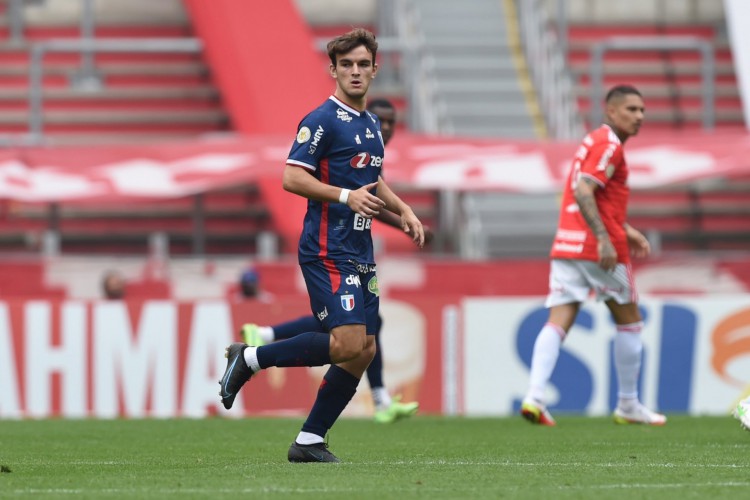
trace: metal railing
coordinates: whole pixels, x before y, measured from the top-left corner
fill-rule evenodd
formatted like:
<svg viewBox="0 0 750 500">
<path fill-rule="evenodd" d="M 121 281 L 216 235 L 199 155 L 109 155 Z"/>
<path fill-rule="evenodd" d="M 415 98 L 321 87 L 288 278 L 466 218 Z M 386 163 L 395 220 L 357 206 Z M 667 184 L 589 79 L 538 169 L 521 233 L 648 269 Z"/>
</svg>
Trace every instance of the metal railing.
<svg viewBox="0 0 750 500">
<path fill-rule="evenodd" d="M 418 27 L 418 14 L 411 0 L 387 0 L 393 9 L 390 13 L 390 20 L 379 20 L 387 27 L 385 36 L 378 34 L 378 59 L 379 71 L 378 84 L 403 89 L 409 107 L 408 124 L 410 129 L 417 132 L 436 133 L 444 131 L 445 118 L 441 118 L 441 109 L 444 116 L 444 106 L 440 106 L 434 84 L 432 59 L 425 51 L 421 33 Z M 325 51 L 329 38 L 317 38 L 315 47 L 321 51 Z M 387 13 L 380 13 L 385 18 Z"/>
<path fill-rule="evenodd" d="M 701 69 L 702 85 L 702 120 L 703 128 L 709 130 L 714 128 L 715 122 L 715 74 L 714 49 L 710 42 L 695 37 L 681 36 L 669 37 L 613 37 L 596 43 L 591 47 L 590 92 L 591 111 L 590 116 L 592 127 L 601 122 L 603 118 L 603 112 L 600 105 L 604 97 L 603 81 L 604 77 L 604 54 L 609 51 L 653 51 L 657 50 L 678 51 L 698 51 L 701 55 L 702 65 Z"/>
<path fill-rule="evenodd" d="M 191 38 L 185 38 L 167 39 L 158 39 L 65 39 L 44 41 L 32 45 L 29 72 L 29 120 L 28 125 L 31 143 L 39 143 L 43 141 L 44 123 L 43 101 L 44 97 L 43 88 L 44 56 L 49 53 L 78 53 L 82 54 L 107 53 L 198 53 L 202 51 L 203 45 L 199 39 Z"/>
<path fill-rule="evenodd" d="M 523 40 L 523 48 L 534 85 L 551 137 L 555 139 L 565 140 L 576 139 L 583 135 L 584 130 L 583 121 L 579 113 L 573 89 L 572 78 L 568 71 L 565 56 L 566 51 L 558 35 L 548 28 L 548 21 L 541 0 L 528 0 L 519 3 L 519 14 Z"/>
</svg>

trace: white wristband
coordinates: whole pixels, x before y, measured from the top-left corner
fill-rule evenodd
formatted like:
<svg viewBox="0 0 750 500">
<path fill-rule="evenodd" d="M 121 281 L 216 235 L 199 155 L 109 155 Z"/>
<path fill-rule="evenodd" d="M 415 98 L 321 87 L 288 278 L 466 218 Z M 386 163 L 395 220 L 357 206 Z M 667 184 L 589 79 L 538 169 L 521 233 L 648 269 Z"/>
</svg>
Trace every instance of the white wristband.
<svg viewBox="0 0 750 500">
<path fill-rule="evenodd" d="M 342 187 L 342 189 L 339 196 L 339 202 L 345 204 L 347 203 L 350 191 L 349 189 L 343 189 Z"/>
</svg>

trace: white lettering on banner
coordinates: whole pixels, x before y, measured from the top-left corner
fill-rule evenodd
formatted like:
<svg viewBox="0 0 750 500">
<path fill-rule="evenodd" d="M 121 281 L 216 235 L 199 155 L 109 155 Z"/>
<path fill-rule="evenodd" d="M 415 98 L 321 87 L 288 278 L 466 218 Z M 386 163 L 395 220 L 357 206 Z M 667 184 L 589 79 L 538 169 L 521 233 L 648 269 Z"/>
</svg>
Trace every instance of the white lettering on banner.
<svg viewBox="0 0 750 500">
<path fill-rule="evenodd" d="M 505 152 L 492 154 L 470 154 L 466 157 L 444 160 L 426 160 L 420 166 L 414 177 L 415 184 L 425 188 L 466 189 L 483 189 L 500 187 L 528 192 L 548 192 L 558 188 L 558 184 L 552 176 L 545 156 L 540 152 L 520 153 Z"/>
<path fill-rule="evenodd" d="M 120 393 L 123 400 L 122 416 L 131 417 L 151 416 L 160 417 L 175 416 L 177 409 L 176 399 L 177 391 L 177 304 L 170 302 L 153 301 L 144 303 L 138 325 L 131 325 L 125 302 L 106 302 L 93 304 L 93 358 L 94 417 L 115 417 L 120 415 L 118 405 Z"/>
<path fill-rule="evenodd" d="M 0 303 L 0 418 L 20 418 L 22 415 L 18 388 L 19 384 L 14 354 L 14 344 L 12 338 L 12 331 L 7 303 Z"/>
<path fill-rule="evenodd" d="M 86 415 L 85 400 L 86 388 L 85 365 L 81 361 L 86 359 L 86 348 L 84 322 L 85 308 L 83 304 L 73 302 L 60 304 L 60 312 L 62 319 L 60 326 L 60 346 L 53 346 L 52 337 L 52 308 L 49 302 L 31 301 L 25 304 L 24 312 L 25 330 L 25 380 L 26 412 L 33 417 L 46 417 L 51 414 L 52 374 L 59 373 L 61 381 L 62 401 L 61 411 L 68 417 L 82 417 Z"/>
<path fill-rule="evenodd" d="M 59 200 L 89 197 L 105 194 L 109 188 L 103 183 L 92 180 L 86 175 L 70 172 L 63 172 L 44 170 L 44 167 L 35 170 L 16 160 L 0 162 L 0 197 L 32 202 L 52 199 Z"/>
<path fill-rule="evenodd" d="M 650 187 L 699 176 L 709 171 L 715 171 L 716 162 L 710 153 L 696 151 L 692 152 L 682 151 L 676 148 L 665 146 L 634 148 L 627 151 L 626 159 L 630 168 L 628 184 L 633 187 Z"/>
<path fill-rule="evenodd" d="M 187 417 L 199 418 L 208 415 L 208 408 L 220 408 L 220 401 L 217 395 L 219 388 L 217 382 L 223 374 L 227 362 L 223 356 L 225 347 L 234 341 L 231 315 L 228 305 L 224 302 L 197 302 L 193 308 L 193 317 L 184 375 L 184 383 L 182 391 L 182 414 Z M 222 416 L 239 417 L 243 415 L 242 391 L 235 400 L 232 412 L 227 412 L 221 407 Z"/>
</svg>

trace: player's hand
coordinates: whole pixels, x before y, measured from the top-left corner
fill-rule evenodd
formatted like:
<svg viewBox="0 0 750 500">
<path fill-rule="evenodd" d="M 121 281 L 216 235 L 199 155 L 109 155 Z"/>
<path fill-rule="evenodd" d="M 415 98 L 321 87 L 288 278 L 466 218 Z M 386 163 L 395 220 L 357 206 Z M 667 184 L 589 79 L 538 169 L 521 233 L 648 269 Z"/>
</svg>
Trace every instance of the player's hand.
<svg viewBox="0 0 750 500">
<path fill-rule="evenodd" d="M 411 235 L 413 241 L 421 248 L 423 248 L 425 243 L 425 234 L 424 227 L 411 209 L 402 210 L 401 218 L 402 230 L 406 233 Z"/>
<path fill-rule="evenodd" d="M 353 211 L 366 218 L 370 218 L 379 214 L 381 209 L 385 206 L 385 202 L 368 191 L 377 187 L 378 182 L 374 182 L 359 188 L 350 192 L 347 201 L 347 206 Z"/>
<path fill-rule="evenodd" d="M 614 270 L 617 263 L 617 253 L 609 237 L 598 238 L 599 266 L 603 269 L 610 272 Z"/>
<path fill-rule="evenodd" d="M 626 235 L 630 250 L 632 255 L 639 258 L 647 257 L 650 253 L 650 243 L 642 233 L 629 225 L 625 226 Z"/>
</svg>

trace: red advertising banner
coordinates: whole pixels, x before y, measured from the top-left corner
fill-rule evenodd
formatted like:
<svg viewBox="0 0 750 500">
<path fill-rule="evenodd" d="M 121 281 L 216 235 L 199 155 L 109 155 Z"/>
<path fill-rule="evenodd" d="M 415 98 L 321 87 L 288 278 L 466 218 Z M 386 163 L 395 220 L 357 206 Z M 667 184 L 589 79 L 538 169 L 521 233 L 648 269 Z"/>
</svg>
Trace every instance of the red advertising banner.
<svg viewBox="0 0 750 500">
<path fill-rule="evenodd" d="M 311 406 L 326 367 L 269 369 L 252 379 L 238 397 L 232 410 L 223 410 L 218 395 L 218 381 L 225 368 L 224 347 L 237 339 L 240 325 L 245 322 L 272 324 L 310 314 L 306 297 L 287 297 L 270 303 L 211 301 L 187 302 L 165 301 L 126 302 L 118 301 L 0 301 L 0 418 L 93 417 L 97 418 L 184 417 L 198 418 L 213 415 L 238 416 L 271 414 L 305 414 Z M 442 309 L 458 298 L 430 297 L 411 301 L 407 298 L 389 299 L 382 309 L 385 326 L 381 337 L 385 361 L 384 377 L 387 388 L 407 401 L 419 400 L 422 413 L 442 412 Z M 368 383 L 363 382 L 347 411 L 347 415 L 370 415 L 372 406 Z"/>
<path fill-rule="evenodd" d="M 166 144 L 142 147 L 125 146 L 9 149 L 0 154 L 0 198 L 29 202 L 82 202 L 117 203 L 128 200 L 180 197 L 271 177 L 279 180 L 294 135 L 257 135 L 191 143 Z M 563 142 L 515 141 L 416 135 L 404 131 L 389 144 L 384 169 L 390 182 L 428 189 L 465 190 L 501 190 L 517 192 L 544 192 L 557 191 L 566 174 L 577 143 Z M 712 177 L 746 177 L 750 175 L 750 136 L 743 132 L 696 132 L 633 138 L 628 144 L 627 156 L 631 171 L 630 185 L 636 188 L 654 187 Z"/>
</svg>

